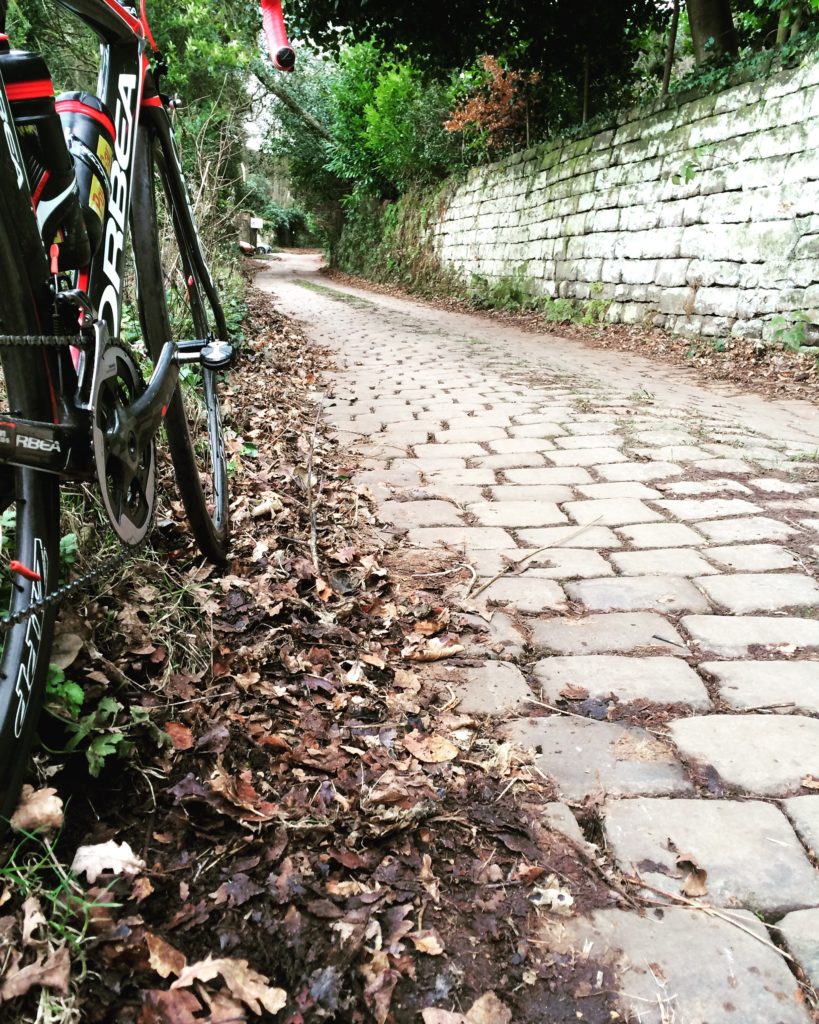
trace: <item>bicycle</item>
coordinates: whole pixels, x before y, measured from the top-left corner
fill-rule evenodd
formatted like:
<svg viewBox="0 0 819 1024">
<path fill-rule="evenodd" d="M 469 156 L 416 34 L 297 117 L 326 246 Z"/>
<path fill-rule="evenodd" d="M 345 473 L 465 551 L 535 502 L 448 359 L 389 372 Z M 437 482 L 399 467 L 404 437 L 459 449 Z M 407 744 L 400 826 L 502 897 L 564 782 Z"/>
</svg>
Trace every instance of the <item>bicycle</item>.
<svg viewBox="0 0 819 1024">
<path fill-rule="evenodd" d="M 160 91 L 165 66 L 153 39 L 142 0 L 140 6 L 109 0 L 55 0 L 96 32 L 101 44 L 99 97 L 76 92 L 55 100 L 48 68 L 38 55 L 7 58 L 6 1 L 0 0 L 0 261 L 0 362 L 5 390 L 0 407 L 0 518 L 10 547 L 7 566 L 8 612 L 0 621 L 0 815 L 8 816 L 16 801 L 43 698 L 58 604 L 125 560 L 149 537 L 156 494 L 155 436 L 164 422 L 177 486 L 198 548 L 213 563 L 226 561 L 229 539 L 228 477 L 218 393 L 218 376 L 235 361 L 224 313 L 202 249 L 168 113 L 174 101 Z M 122 546 L 120 553 L 67 585 L 58 586 L 59 489 L 65 481 L 97 482 L 109 523 Z M 135 355 L 120 341 L 126 237 L 130 225 L 141 333 L 154 370 L 145 386 Z M 172 223 L 186 300 L 187 338 L 173 336 L 158 220 L 161 214 Z M 275 67 L 290 71 L 295 60 L 283 24 L 280 0 L 261 0 L 264 28 Z M 187 410 L 179 376 L 183 367 L 198 397 L 195 413 Z"/>
</svg>

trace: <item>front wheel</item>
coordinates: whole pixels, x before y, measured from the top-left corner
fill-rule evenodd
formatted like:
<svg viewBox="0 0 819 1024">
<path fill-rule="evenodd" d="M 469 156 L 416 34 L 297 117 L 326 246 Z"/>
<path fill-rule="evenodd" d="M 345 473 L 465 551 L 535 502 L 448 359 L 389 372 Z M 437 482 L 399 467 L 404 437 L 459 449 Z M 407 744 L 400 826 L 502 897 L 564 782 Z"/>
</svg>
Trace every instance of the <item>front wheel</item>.
<svg viewBox="0 0 819 1024">
<path fill-rule="evenodd" d="M 169 138 L 164 148 L 158 136 L 149 129 L 141 127 L 137 144 L 132 215 L 132 232 L 141 328 L 151 357 L 156 361 L 165 342 L 227 340 L 224 317 L 213 292 L 189 214 L 176 156 Z M 181 366 L 180 381 L 165 415 L 168 442 L 180 494 L 198 547 L 209 560 L 220 564 L 226 560 L 229 543 L 229 507 L 227 467 L 219 402 L 217 373 L 195 362 Z"/>
</svg>

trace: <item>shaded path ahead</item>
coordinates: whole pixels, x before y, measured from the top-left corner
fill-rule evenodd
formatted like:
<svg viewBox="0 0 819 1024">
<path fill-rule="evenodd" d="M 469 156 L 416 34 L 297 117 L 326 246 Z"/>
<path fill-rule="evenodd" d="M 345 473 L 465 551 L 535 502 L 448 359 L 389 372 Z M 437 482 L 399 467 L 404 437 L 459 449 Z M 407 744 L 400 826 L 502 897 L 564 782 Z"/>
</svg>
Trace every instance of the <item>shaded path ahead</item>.
<svg viewBox="0 0 819 1024">
<path fill-rule="evenodd" d="M 543 938 L 551 948 L 602 958 L 615 968 L 623 1011 L 628 1020 L 758 1024 L 810 1022 L 811 985 L 819 987 L 819 640 L 819 409 L 806 403 L 766 401 L 725 386 L 700 387 L 682 370 L 548 336 L 526 334 L 490 321 L 339 286 L 318 276 L 317 256 L 292 252 L 256 279 L 316 340 L 336 351 L 340 370 L 326 411 L 344 441 L 363 458 L 361 479 L 375 495 L 383 522 L 406 530 L 410 546 L 451 551 L 451 564 L 469 563 L 484 584 L 515 560 L 527 559 L 521 571 L 505 572 L 467 604 L 491 633 L 485 667 L 460 669 L 442 663 L 432 675 L 461 694 L 463 711 L 496 715 L 507 738 L 534 749 L 537 766 L 554 781 L 562 803 L 552 805 L 550 824 L 583 840 L 575 816 L 597 819 L 607 858 L 627 875 L 639 874 L 659 901 L 675 905 L 656 914 L 599 911 L 592 919 L 545 919 Z M 720 910 L 693 909 L 691 899 Z"/>
</svg>

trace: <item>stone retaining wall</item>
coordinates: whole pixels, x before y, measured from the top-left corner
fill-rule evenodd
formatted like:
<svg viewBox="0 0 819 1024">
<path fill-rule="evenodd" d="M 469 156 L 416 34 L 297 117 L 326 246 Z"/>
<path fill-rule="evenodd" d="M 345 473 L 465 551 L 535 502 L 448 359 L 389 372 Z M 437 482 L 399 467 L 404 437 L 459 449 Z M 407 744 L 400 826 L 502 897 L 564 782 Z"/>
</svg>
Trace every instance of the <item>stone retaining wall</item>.
<svg viewBox="0 0 819 1024">
<path fill-rule="evenodd" d="M 575 141 L 539 147 L 474 171 L 456 188 L 431 228 L 439 260 L 471 280 L 478 276 L 490 283 L 520 274 L 537 292 L 554 297 L 610 300 L 607 317 L 615 321 L 657 324 L 684 334 L 775 338 L 792 317 L 819 325 L 819 59 L 805 65 L 677 105 L 665 104 L 627 114 L 610 130 Z"/>
</svg>

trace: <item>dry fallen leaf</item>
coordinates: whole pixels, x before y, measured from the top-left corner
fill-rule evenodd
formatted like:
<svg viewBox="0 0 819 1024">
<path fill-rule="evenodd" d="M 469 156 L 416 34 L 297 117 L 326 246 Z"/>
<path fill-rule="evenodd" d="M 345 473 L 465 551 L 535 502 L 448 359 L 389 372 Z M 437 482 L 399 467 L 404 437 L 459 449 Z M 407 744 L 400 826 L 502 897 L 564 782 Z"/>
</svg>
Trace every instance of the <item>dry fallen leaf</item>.
<svg viewBox="0 0 819 1024">
<path fill-rule="evenodd" d="M 205 960 L 188 966 L 182 971 L 176 981 L 171 984 L 172 989 L 187 988 L 197 981 L 206 982 L 221 976 L 232 996 L 244 1002 L 253 1013 L 261 1015 L 263 1009 L 272 1014 L 276 1013 L 287 1004 L 287 994 L 283 989 L 269 987 L 267 977 L 253 970 L 246 960 L 229 958 L 214 959 L 209 955 Z"/>
<path fill-rule="evenodd" d="M 30 897 L 24 901 L 22 909 L 24 917 L 22 929 L 22 941 L 24 947 L 38 944 L 32 937 L 34 932 L 42 925 L 47 925 L 46 917 L 42 914 L 40 902 L 36 897 Z"/>
<path fill-rule="evenodd" d="M 10 820 L 10 825 L 14 831 L 33 831 L 39 829 L 59 829 L 63 823 L 63 802 L 53 787 L 36 790 L 26 783 L 22 788 L 18 806 Z"/>
<path fill-rule="evenodd" d="M 512 1013 L 508 1008 L 496 995 L 492 990 L 483 994 L 466 1013 L 466 1021 L 470 1024 L 509 1024 L 512 1018 Z"/>
<path fill-rule="evenodd" d="M 414 730 L 405 736 L 403 742 L 406 749 L 420 761 L 427 763 L 439 763 L 452 760 L 458 756 L 460 750 L 452 743 L 443 737 L 436 735 L 425 735 Z"/>
<path fill-rule="evenodd" d="M 462 1014 L 441 1009 L 435 1008 L 425 1008 L 422 1012 L 422 1016 L 424 1024 L 467 1024 L 467 1019 Z"/>
<path fill-rule="evenodd" d="M 465 647 L 452 637 L 447 636 L 442 638 L 434 637 L 420 647 L 406 646 L 401 653 L 404 658 L 410 661 L 421 662 L 429 662 L 436 661 L 451 657 L 462 652 Z"/>
<path fill-rule="evenodd" d="M 418 952 L 428 955 L 436 956 L 444 953 L 444 947 L 438 934 L 434 929 L 428 929 L 408 934 L 408 937 L 413 943 Z"/>
<path fill-rule="evenodd" d="M 63 632 L 55 636 L 49 662 L 64 670 L 68 668 L 76 659 L 83 647 L 84 641 L 78 635 L 68 632 Z"/>
<path fill-rule="evenodd" d="M 146 942 L 149 952 L 149 960 L 151 968 L 163 978 L 168 978 L 171 974 L 179 976 L 187 965 L 186 958 L 183 953 L 172 946 L 159 936 L 147 931 L 146 936 Z"/>
<path fill-rule="evenodd" d="M 179 750 L 184 751 L 192 748 L 194 743 L 193 735 L 190 728 L 178 722 L 169 722 L 165 725 L 164 730 L 170 738 L 175 750 Z"/>
<path fill-rule="evenodd" d="M 93 884 L 102 872 L 108 871 L 133 877 L 145 868 L 145 864 L 132 850 L 126 842 L 119 844 L 112 840 L 106 843 L 79 847 L 76 852 L 70 869 L 77 875 L 85 873 L 88 881 Z"/>
<path fill-rule="evenodd" d="M 586 700 L 589 696 L 589 689 L 580 685 L 570 683 L 563 687 L 559 692 L 560 697 L 567 700 Z"/>
<path fill-rule="evenodd" d="M 676 860 L 676 866 L 682 872 L 681 891 L 687 897 L 701 897 L 707 895 L 706 881 L 707 877 L 707 871 L 699 866 L 694 858 L 688 854 L 680 854 Z"/>
<path fill-rule="evenodd" d="M 7 967 L 0 988 L 0 1003 L 22 996 L 35 986 L 50 988 L 63 995 L 67 993 L 70 973 L 70 960 L 67 947 L 63 945 L 49 954 L 45 960 L 39 960 L 23 968 Z"/>
<path fill-rule="evenodd" d="M 819 778 L 811 774 L 808 774 L 803 778 L 801 783 L 802 787 L 813 790 L 819 790 Z"/>
</svg>

